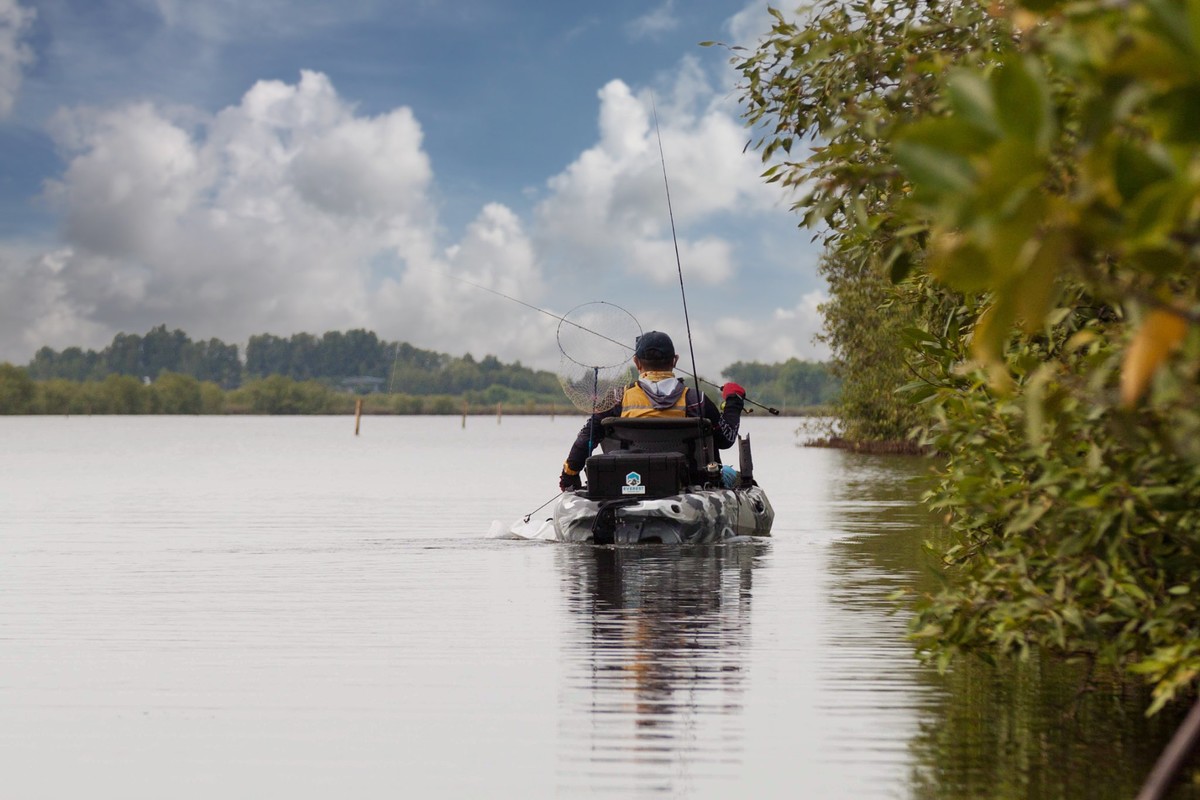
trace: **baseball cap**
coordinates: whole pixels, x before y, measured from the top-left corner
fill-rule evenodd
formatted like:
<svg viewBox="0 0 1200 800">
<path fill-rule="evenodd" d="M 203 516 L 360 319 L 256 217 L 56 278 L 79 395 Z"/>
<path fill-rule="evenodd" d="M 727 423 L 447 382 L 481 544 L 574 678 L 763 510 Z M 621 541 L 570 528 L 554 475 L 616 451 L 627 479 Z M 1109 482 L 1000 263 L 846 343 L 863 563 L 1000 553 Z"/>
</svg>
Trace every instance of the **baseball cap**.
<svg viewBox="0 0 1200 800">
<path fill-rule="evenodd" d="M 636 341 L 635 355 L 640 359 L 655 361 L 661 361 L 673 358 L 676 354 L 672 340 L 667 334 L 657 331 L 649 331 L 638 337 Z"/>
</svg>

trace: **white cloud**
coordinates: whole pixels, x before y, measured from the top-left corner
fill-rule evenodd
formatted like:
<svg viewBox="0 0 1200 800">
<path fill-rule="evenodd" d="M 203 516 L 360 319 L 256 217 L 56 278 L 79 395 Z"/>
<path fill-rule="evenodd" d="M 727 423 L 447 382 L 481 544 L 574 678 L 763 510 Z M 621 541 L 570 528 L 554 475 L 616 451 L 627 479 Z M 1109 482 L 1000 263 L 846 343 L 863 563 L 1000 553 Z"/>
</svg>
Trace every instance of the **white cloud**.
<svg viewBox="0 0 1200 800">
<path fill-rule="evenodd" d="M 407 323 L 402 308 L 386 308 L 375 292 L 388 279 L 375 268 L 379 263 L 432 262 L 435 218 L 428 192 L 433 173 L 421 145 L 421 129 L 405 107 L 376 117 L 358 117 L 323 75 L 305 72 L 298 83 L 259 82 L 234 107 L 226 108 L 198 129 L 147 103 L 103 111 L 79 110 L 62 115 L 54 127 L 69 164 L 47 193 L 62 214 L 66 246 L 46 256 L 0 256 L 6 290 L 0 297 L 0 334 L 9 350 L 3 357 L 28 358 L 30 343 L 65 342 L 70 334 L 83 337 L 72 343 L 99 346 L 118 330 L 141 332 L 162 321 L 198 336 L 216 335 L 237 342 L 256 332 L 316 331 L 361 325 L 417 341 L 421 329 Z M 502 243 L 516 253 L 527 252 L 512 243 L 518 232 Z M 428 299 L 406 298 L 406 302 L 428 307 Z M 504 217 L 493 209 L 487 219 Z"/>
<path fill-rule="evenodd" d="M 715 339 L 728 345 L 725 363 L 736 361 L 754 361 L 770 363 L 796 358 L 819 361 L 828 359 L 829 353 L 826 344 L 815 341 L 815 337 L 821 330 L 823 321 L 818 306 L 828 299 L 821 290 L 805 293 L 794 307 L 777 308 L 768 315 L 756 318 L 728 316 L 718 319 L 713 328 Z"/>
<path fill-rule="evenodd" d="M 438 220 L 437 185 L 419 121 L 407 106 L 370 116 L 358 112 L 322 73 L 303 72 L 297 82 L 259 81 L 235 103 L 213 114 L 146 103 L 62 112 L 52 126 L 66 166 L 46 192 L 61 216 L 63 241 L 42 247 L 0 247 L 0 359 L 26 361 L 38 345 L 102 347 L 119 331 L 140 333 L 161 322 L 199 337 L 244 342 L 249 335 L 368 327 L 385 338 L 450 353 L 493 354 L 546 368 L 558 362 L 555 319 L 482 290 L 478 286 L 559 313 L 586 301 L 604 299 L 627 307 L 647 325 L 685 335 L 678 309 L 677 269 L 649 95 L 614 80 L 599 91 L 596 142 L 548 181 L 530 220 L 483 196 L 474 220 L 450 243 Z M 775 190 L 760 181 L 757 156 L 741 152 L 745 134 L 727 97 L 717 99 L 694 61 L 685 60 L 658 105 L 679 245 L 703 370 L 711 374 L 732 360 L 776 360 L 810 352 L 816 312 L 803 304 L 761 321 L 728 303 L 763 307 L 762 291 L 754 288 L 764 259 L 777 266 L 807 262 L 791 245 L 794 223 Z"/>
<path fill-rule="evenodd" d="M 25 67 L 33 61 L 33 51 L 24 39 L 29 31 L 37 13 L 33 10 L 22 6 L 15 0 L 0 0 L 0 119 L 10 114 L 19 94 Z"/>
<path fill-rule="evenodd" d="M 536 234 L 548 259 L 568 265 L 573 274 L 593 276 L 616 269 L 627 276 L 663 283 L 676 279 L 676 265 L 659 146 L 648 93 L 639 97 L 622 81 L 612 81 L 600 90 L 599 141 L 547 183 L 550 193 L 536 208 Z M 759 179 L 757 158 L 742 153 L 744 131 L 729 110 L 711 102 L 693 113 L 695 98 L 713 94 L 696 88 L 700 81 L 694 64 L 686 62 L 668 102 L 659 112 L 663 156 L 666 160 L 671 201 L 681 255 L 692 278 L 712 285 L 728 280 L 737 270 L 734 244 L 703 229 L 717 217 L 747 217 L 773 210 L 776 198 Z"/>
<path fill-rule="evenodd" d="M 0 360 L 10 359 L 23 364 L 37 348 L 47 345 L 60 349 L 93 340 L 106 332 L 103 327 L 90 321 L 86 299 L 73 297 L 64 269 L 72 254 L 69 249 L 44 251 L 31 247 L 7 245 L 0 249 L 0 341 L 5 343 L 6 352 L 0 351 Z"/>
<path fill-rule="evenodd" d="M 196 125 L 193 114 L 173 113 L 146 103 L 101 111 L 84 109 L 61 114 L 53 128 L 69 164 L 46 192 L 63 216 L 66 247 L 0 252 L 0 357 L 24 362 L 38 345 L 103 347 L 117 331 L 142 332 L 161 322 L 193 335 L 243 343 L 249 335 L 368 327 L 385 337 L 447 352 L 497 353 L 531 362 L 553 362 L 554 323 L 449 275 L 534 303 L 540 299 L 542 282 L 533 247 L 518 216 L 502 205 L 487 202 L 456 245 L 439 250 L 435 206 L 430 195 L 433 173 L 416 119 L 406 107 L 373 117 L 358 116 L 323 74 L 304 72 L 297 83 L 257 82 L 239 102 Z"/>
<path fill-rule="evenodd" d="M 532 305 L 542 302 L 542 278 L 533 247 L 518 217 L 508 208 L 498 203 L 487 204 L 467 229 L 461 241 L 441 253 L 412 249 L 405 256 L 405 271 L 399 280 L 388 280 L 379 288 L 374 305 L 376 319 L 402 318 L 413 343 L 443 352 L 483 354 L 503 354 L 506 359 L 518 358 L 527 363 L 547 366 L 556 363 L 555 320 L 498 295 L 504 295 Z"/>
<path fill-rule="evenodd" d="M 674 13 L 674 0 L 665 0 L 660 6 L 635 19 L 628 24 L 626 29 L 631 38 L 637 39 L 650 38 L 671 30 L 677 27 L 679 23 Z"/>
</svg>

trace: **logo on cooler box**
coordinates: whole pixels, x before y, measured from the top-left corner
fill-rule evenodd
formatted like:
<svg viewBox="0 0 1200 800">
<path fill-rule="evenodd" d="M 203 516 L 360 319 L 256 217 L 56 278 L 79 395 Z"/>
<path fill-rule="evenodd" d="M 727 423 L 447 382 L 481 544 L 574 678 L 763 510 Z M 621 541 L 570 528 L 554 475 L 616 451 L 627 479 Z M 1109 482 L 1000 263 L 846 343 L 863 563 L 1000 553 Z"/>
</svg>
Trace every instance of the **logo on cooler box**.
<svg viewBox="0 0 1200 800">
<path fill-rule="evenodd" d="M 641 482 L 641 475 L 635 471 L 628 473 L 625 477 L 625 486 L 622 487 L 622 494 L 627 495 L 644 495 L 646 491 L 646 487 Z"/>
</svg>

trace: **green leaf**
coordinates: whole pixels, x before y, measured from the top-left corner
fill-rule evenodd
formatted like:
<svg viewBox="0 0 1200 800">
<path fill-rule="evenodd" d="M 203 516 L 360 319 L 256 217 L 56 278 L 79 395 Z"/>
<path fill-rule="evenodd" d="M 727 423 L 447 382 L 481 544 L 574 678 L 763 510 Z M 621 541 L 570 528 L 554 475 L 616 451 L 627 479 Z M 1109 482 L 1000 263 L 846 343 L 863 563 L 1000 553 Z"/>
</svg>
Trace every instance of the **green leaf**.
<svg viewBox="0 0 1200 800">
<path fill-rule="evenodd" d="M 901 283 L 909 274 L 914 265 L 914 261 L 908 251 L 901 246 L 897 245 L 890 257 L 889 273 L 891 282 L 895 284 Z"/>
<path fill-rule="evenodd" d="M 1079 609 L 1074 606 L 1067 606 L 1062 609 L 1061 613 L 1064 620 L 1078 630 L 1083 630 L 1085 626 L 1084 621 L 1080 613 Z"/>
<path fill-rule="evenodd" d="M 1044 75 L 1033 58 L 1009 58 L 993 73 L 992 87 L 1002 126 L 1007 132 L 1024 140 L 1040 151 L 1049 150 L 1054 132 L 1054 128 L 1049 88 Z"/>
<path fill-rule="evenodd" d="M 1034 246 L 1035 252 L 1017 285 L 1013 288 L 1018 316 L 1026 333 L 1034 333 L 1041 328 L 1056 296 L 1056 281 L 1059 271 L 1065 263 L 1069 247 L 1068 237 L 1060 229 L 1048 231 Z"/>
<path fill-rule="evenodd" d="M 974 328 L 970 347 L 972 356 L 987 367 L 989 380 L 992 388 L 1005 393 L 1011 386 L 1012 380 L 1002 359 L 1005 345 L 1010 335 L 1015 317 L 1015 308 L 1009 296 L 1001 295 L 983 312 Z"/>
<path fill-rule="evenodd" d="M 1133 33 L 1128 44 L 1120 50 L 1107 66 L 1107 71 L 1113 75 L 1128 77 L 1140 82 L 1152 83 L 1162 81 L 1170 85 L 1177 85 L 1182 78 L 1194 72 L 1192 65 L 1171 42 L 1143 31 Z"/>
<path fill-rule="evenodd" d="M 1150 9 L 1158 24 L 1156 32 L 1175 47 L 1183 58 L 1193 59 L 1197 56 L 1196 40 L 1193 34 L 1191 21 L 1183 3 L 1173 0 L 1145 0 L 1146 7 Z"/>
<path fill-rule="evenodd" d="M 1200 86 L 1190 85 L 1157 95 L 1150 102 L 1149 107 L 1163 133 L 1163 138 L 1165 142 L 1195 145 L 1200 142 Z M 1188 0 L 1199 7 L 1200 0 Z"/>
<path fill-rule="evenodd" d="M 1003 127 L 999 120 L 995 101 L 987 82 L 979 72 L 971 70 L 956 70 L 947 81 L 947 96 L 953 111 L 973 126 L 995 140 L 1003 135 Z"/>
<path fill-rule="evenodd" d="M 894 153 L 897 164 L 912 182 L 917 190 L 936 194 L 964 192 L 970 188 L 975 178 L 975 172 L 968 160 L 944 149 L 910 140 L 905 140 L 895 144 Z"/>
<path fill-rule="evenodd" d="M 1191 195 L 1189 187 L 1176 185 L 1171 182 L 1160 181 L 1139 193 L 1135 201 L 1128 205 L 1126 235 L 1135 241 L 1142 248 L 1157 248 L 1170 243 L 1170 238 Z"/>
<path fill-rule="evenodd" d="M 993 278 L 990 267 L 989 254 L 973 241 L 952 233 L 943 233 L 934 237 L 928 259 L 928 266 L 931 273 L 950 286 L 965 292 L 983 291 L 990 287 Z"/>
<path fill-rule="evenodd" d="M 1131 201 L 1153 184 L 1171 177 L 1174 172 L 1173 166 L 1161 151 L 1151 151 L 1127 142 L 1121 142 L 1116 147 L 1113 164 L 1113 176 L 1118 191 L 1126 202 Z"/>
<path fill-rule="evenodd" d="M 962 117 L 938 117 L 906 125 L 895 136 L 896 142 L 913 142 L 941 151 L 961 156 L 975 155 L 986 151 L 1000 138 L 982 131 L 967 119 Z"/>
<path fill-rule="evenodd" d="M 1049 504 L 1038 503 L 1040 504 L 1028 506 L 1020 510 L 1009 522 L 1004 529 L 1006 534 L 1024 532 L 1033 527 L 1036 523 L 1050 508 Z"/>
</svg>

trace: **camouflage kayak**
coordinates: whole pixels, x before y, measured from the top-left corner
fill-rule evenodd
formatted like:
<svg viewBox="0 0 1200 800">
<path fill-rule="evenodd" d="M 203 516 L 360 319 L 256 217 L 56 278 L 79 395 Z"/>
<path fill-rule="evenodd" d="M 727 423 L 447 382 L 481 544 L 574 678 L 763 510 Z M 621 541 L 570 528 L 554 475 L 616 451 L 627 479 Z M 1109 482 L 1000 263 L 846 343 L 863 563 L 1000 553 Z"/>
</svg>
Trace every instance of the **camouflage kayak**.
<svg viewBox="0 0 1200 800">
<path fill-rule="evenodd" d="M 555 506 L 552 517 L 557 540 L 606 544 L 661 543 L 707 544 L 744 540 L 747 536 L 769 536 L 774 517 L 774 511 L 763 489 L 755 485 L 743 488 L 693 488 L 674 495 L 650 499 L 597 499 L 589 497 L 585 491 L 565 492 Z"/>
<path fill-rule="evenodd" d="M 770 534 L 775 513 L 763 490 L 754 479 L 748 436 L 738 438 L 741 473 L 710 458 L 714 451 L 709 420 L 690 418 L 610 418 L 602 421 L 602 454 L 588 457 L 585 467 L 587 487 L 562 493 L 554 508 L 552 519 L 556 538 L 561 541 L 607 544 L 660 543 L 717 544 Z"/>
</svg>

